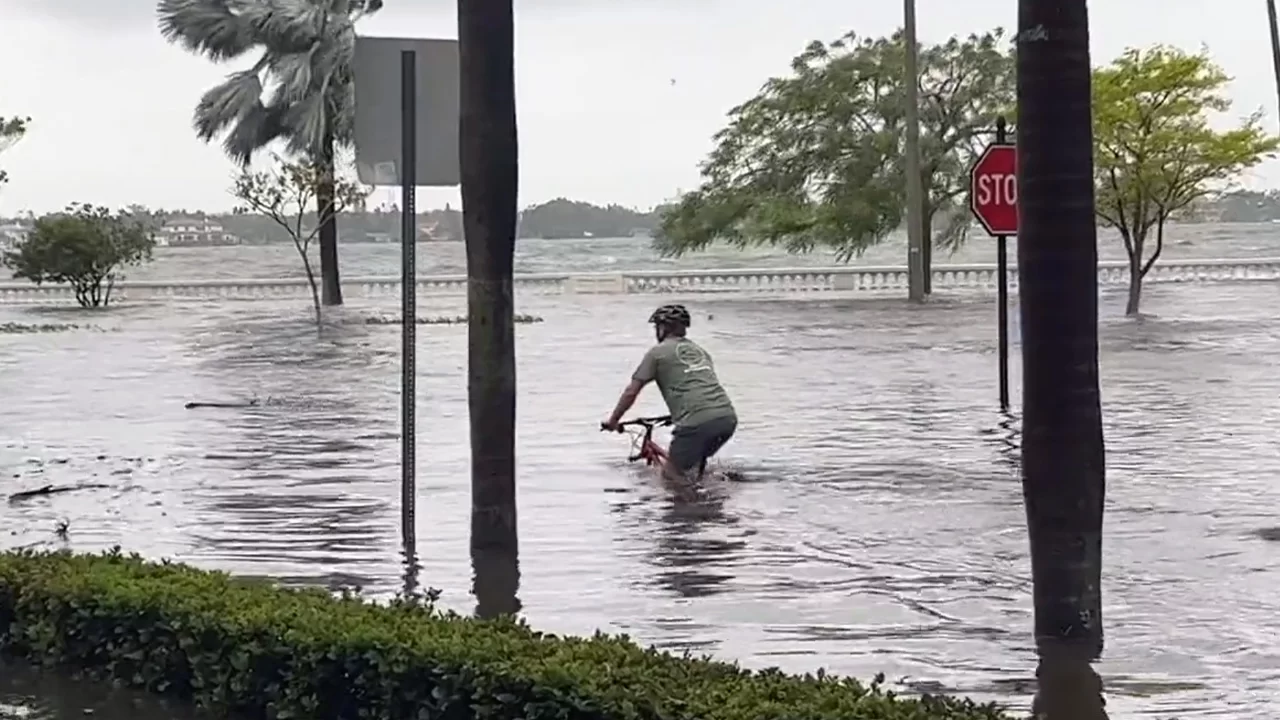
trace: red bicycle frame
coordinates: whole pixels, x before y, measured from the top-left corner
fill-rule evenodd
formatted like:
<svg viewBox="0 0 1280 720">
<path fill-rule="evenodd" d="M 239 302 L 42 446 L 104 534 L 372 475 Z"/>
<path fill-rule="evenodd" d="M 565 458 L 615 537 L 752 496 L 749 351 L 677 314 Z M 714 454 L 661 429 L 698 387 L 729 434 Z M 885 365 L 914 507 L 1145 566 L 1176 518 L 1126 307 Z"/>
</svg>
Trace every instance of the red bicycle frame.
<svg viewBox="0 0 1280 720">
<path fill-rule="evenodd" d="M 654 428 L 671 425 L 672 420 L 671 416 L 637 418 L 620 423 L 620 428 L 641 428 L 642 432 L 632 432 L 634 453 L 628 458 L 629 462 L 643 460 L 647 466 L 660 468 L 664 466 L 668 457 L 668 452 L 652 439 Z"/>
</svg>

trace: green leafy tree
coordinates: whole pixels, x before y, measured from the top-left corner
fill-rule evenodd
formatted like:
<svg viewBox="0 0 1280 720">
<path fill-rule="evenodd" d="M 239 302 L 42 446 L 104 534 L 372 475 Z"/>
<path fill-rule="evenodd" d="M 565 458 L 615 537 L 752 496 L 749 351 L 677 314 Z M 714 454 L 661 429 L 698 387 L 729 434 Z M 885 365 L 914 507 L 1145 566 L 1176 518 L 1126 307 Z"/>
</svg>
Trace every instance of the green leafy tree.
<svg viewBox="0 0 1280 720">
<path fill-rule="evenodd" d="M 18 142 L 25 135 L 30 118 L 20 117 L 14 117 L 10 118 L 0 117 L 0 152 L 7 149 Z M 8 181 L 7 172 L 0 168 L 0 186 Z"/>
<path fill-rule="evenodd" d="M 370 190 L 356 181 L 342 176 L 332 177 L 328 166 L 308 161 L 295 162 L 276 156 L 274 168 L 263 171 L 242 170 L 235 180 L 231 193 L 244 204 L 236 210 L 238 214 L 255 213 L 267 219 L 287 233 L 302 261 L 312 296 L 315 320 L 318 326 L 323 320 L 321 294 L 309 255 L 311 243 L 318 236 L 320 225 L 307 223 L 307 210 L 323 192 L 326 204 L 317 206 L 317 217 L 335 216 L 349 209 L 362 209 Z"/>
<path fill-rule="evenodd" d="M 654 244 L 664 254 L 677 255 L 722 241 L 741 247 L 759 244 L 779 245 L 794 253 L 821 247 L 834 249 L 843 260 L 851 259 L 902 226 L 905 218 L 904 137 L 904 44 L 901 32 L 889 38 L 860 39 L 851 33 L 830 44 L 814 42 L 792 62 L 792 76 L 770 79 L 758 95 L 730 111 L 729 125 L 714 136 L 716 147 L 702 166 L 703 184 L 665 211 Z M 964 205 L 969 165 L 990 138 L 996 116 L 1013 108 L 1013 61 L 1000 29 L 921 48 L 919 85 L 925 232 L 939 247 L 954 248 L 963 243 L 971 220 Z"/>
<path fill-rule="evenodd" d="M 196 108 L 193 119 L 197 135 L 207 142 L 221 135 L 225 152 L 236 161 L 246 166 L 254 154 L 277 140 L 283 140 L 292 154 L 329 169 L 325 177 L 335 177 L 335 154 L 338 148 L 352 143 L 354 130 L 354 98 L 351 65 L 357 20 L 381 8 L 383 0 L 280 0 L 230 3 L 225 0 L 159 0 L 158 7 L 159 26 L 165 38 L 219 63 L 254 54 L 258 56 L 250 68 L 230 74 L 226 81 L 204 93 Z M 335 216 L 321 213 L 319 239 L 324 304 L 342 304 Z M 316 196 L 317 208 L 332 207 L 334 188 L 323 186 Z"/>
<path fill-rule="evenodd" d="M 1260 112 L 1250 115 L 1234 129 L 1217 130 L 1210 126 L 1210 115 L 1228 111 L 1232 105 L 1226 91 L 1231 78 L 1202 51 L 1194 55 L 1165 45 L 1142 50 L 1130 48 L 1109 66 L 1095 70 L 1093 76 L 1093 104 L 1097 214 L 1103 225 L 1115 228 L 1122 238 L 1128 257 L 1130 278 L 1126 314 L 1139 314 L 1143 279 L 1162 255 L 1166 222 L 1196 201 L 1226 189 L 1243 171 L 1274 155 L 1280 141 L 1263 131 Z"/>
<path fill-rule="evenodd" d="M 109 304 L 115 284 L 125 277 L 121 271 L 124 267 L 139 265 L 150 260 L 155 245 L 154 226 L 127 213 L 113 213 L 106 208 L 74 203 L 64 212 L 45 216 L 36 220 L 29 235 L 3 256 L 3 261 L 13 272 L 13 277 L 27 279 L 37 284 L 64 283 L 69 284 L 80 307 L 101 307 Z"/>
</svg>

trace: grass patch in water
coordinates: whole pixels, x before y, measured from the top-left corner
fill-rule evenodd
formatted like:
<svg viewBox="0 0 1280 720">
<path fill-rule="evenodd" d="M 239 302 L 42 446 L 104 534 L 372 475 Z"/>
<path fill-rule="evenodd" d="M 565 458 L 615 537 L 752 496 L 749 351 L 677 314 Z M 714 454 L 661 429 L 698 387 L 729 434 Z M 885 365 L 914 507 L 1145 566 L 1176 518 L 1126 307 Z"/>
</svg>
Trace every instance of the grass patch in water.
<svg viewBox="0 0 1280 720">
<path fill-rule="evenodd" d="M 641 646 L 624 636 L 570 637 L 541 633 L 516 620 L 479 620 L 441 611 L 415 600 L 376 605 L 351 595 L 336 596 L 324 591 L 287 589 L 176 564 L 151 562 L 116 552 L 98 555 L 20 551 L 0 552 L 0 652 L 36 664 L 81 671 L 131 687 L 194 701 L 217 712 L 249 718 L 346 719 L 486 718 L 490 720 L 840 720 L 1006 720 L 1000 708 L 946 696 L 900 697 L 882 688 L 883 677 L 868 685 L 826 674 L 788 675 L 777 669 L 750 672 L 730 663 L 670 654 Z"/>
<path fill-rule="evenodd" d="M 451 325 L 466 324 L 468 320 L 467 316 L 430 316 L 416 318 L 416 325 Z M 369 325 L 400 325 L 404 322 L 400 316 L 376 316 L 364 318 L 364 324 Z M 525 314 L 516 314 L 513 319 L 515 324 L 531 324 L 544 322 L 543 317 Z"/>
</svg>

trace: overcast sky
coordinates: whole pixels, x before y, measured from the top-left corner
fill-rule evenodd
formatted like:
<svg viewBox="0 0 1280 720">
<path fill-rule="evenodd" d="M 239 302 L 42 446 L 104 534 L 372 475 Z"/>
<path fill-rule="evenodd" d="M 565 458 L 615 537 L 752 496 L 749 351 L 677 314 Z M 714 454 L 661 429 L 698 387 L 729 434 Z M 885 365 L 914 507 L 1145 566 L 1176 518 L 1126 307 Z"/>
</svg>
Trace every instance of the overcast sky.
<svg viewBox="0 0 1280 720">
<path fill-rule="evenodd" d="M 785 72 L 789 60 L 811 39 L 831 39 L 850 29 L 865 35 L 887 34 L 900 24 L 900 4 L 856 0 L 518 0 L 517 23 L 518 106 L 521 142 L 521 205 L 562 197 L 649 207 L 697 184 L 697 166 L 729 108 L 752 95 L 768 76 Z M 135 202 L 155 207 L 225 209 L 233 203 L 226 193 L 232 168 L 217 146 L 198 142 L 190 128 L 191 111 L 200 95 L 229 71 L 164 43 L 156 29 L 150 0 L 0 0 L 0 116 L 20 114 L 34 118 L 29 136 L 0 157 L 12 180 L 0 193 L 0 214 L 56 209 L 73 200 L 120 206 Z M 1264 4 L 1258 0 L 1222 0 L 1209 4 L 1187 0 L 1114 0 L 1093 5 L 1092 29 L 1094 62 L 1106 61 L 1128 46 L 1164 42 L 1194 50 L 1204 43 L 1235 80 L 1232 91 L 1240 115 L 1262 106 L 1274 127 L 1277 101 L 1270 59 Z M 920 34 L 925 41 L 1017 23 L 1014 0 L 918 0 Z M 455 4 L 447 0 L 387 0 L 386 9 L 361 26 L 365 35 L 456 37 Z M 1246 180 L 1250 185 L 1280 185 L 1280 163 L 1269 163 Z M 425 191 L 419 202 L 425 208 L 458 201 L 456 188 Z M 382 190 L 374 201 L 393 197 Z"/>
</svg>

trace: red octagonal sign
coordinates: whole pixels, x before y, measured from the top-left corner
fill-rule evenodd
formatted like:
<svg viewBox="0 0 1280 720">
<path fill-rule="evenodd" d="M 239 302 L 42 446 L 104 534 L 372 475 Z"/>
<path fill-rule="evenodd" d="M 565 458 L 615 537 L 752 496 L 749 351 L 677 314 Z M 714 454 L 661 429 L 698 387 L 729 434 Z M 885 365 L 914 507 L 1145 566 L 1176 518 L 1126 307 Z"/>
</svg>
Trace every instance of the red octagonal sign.
<svg viewBox="0 0 1280 720">
<path fill-rule="evenodd" d="M 970 172 L 970 208 L 974 215 L 991 236 L 1016 235 L 1018 230 L 1016 146 L 993 144 L 987 147 L 973 165 Z"/>
</svg>

